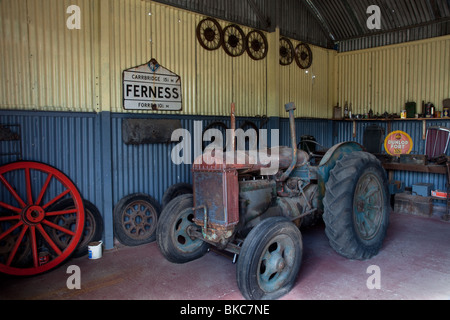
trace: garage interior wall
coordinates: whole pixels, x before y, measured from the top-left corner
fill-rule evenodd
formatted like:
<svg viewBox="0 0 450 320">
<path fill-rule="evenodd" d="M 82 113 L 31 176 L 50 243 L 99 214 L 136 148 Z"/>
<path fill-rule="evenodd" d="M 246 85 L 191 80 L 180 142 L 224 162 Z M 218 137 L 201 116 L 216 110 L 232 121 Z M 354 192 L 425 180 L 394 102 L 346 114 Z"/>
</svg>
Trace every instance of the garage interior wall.
<svg viewBox="0 0 450 320">
<path fill-rule="evenodd" d="M 362 135 L 348 137 L 349 123 L 331 121 L 333 105 L 350 101 L 358 108 L 370 104 L 380 112 L 399 112 L 405 98 L 431 100 L 449 97 L 449 37 L 445 37 L 392 47 L 338 54 L 332 50 L 312 46 L 314 61 L 308 72 L 298 68 L 294 61 L 290 66 L 280 66 L 278 47 L 280 32 L 265 33 L 269 43 L 269 54 L 264 60 L 254 61 L 246 53 L 233 59 L 222 50 L 208 51 L 199 46 L 194 29 L 205 16 L 150 1 L 132 0 L 0 0 L 0 69 L 3 79 L 0 83 L 0 124 L 19 124 L 22 144 L 22 159 L 43 162 L 54 166 L 70 177 L 79 188 L 82 196 L 97 206 L 105 221 L 105 247 L 113 247 L 113 207 L 122 197 L 135 192 L 147 193 L 160 201 L 165 190 L 172 184 L 191 181 L 190 165 L 173 166 L 170 156 L 174 144 L 125 145 L 122 140 L 122 124 L 124 119 L 181 119 L 182 126 L 192 132 L 195 121 L 202 121 L 203 127 L 215 120 L 229 124 L 230 104 L 235 101 L 238 126 L 247 119 L 261 126 L 265 115 L 269 118 L 268 129 L 280 129 L 280 144 L 289 145 L 289 125 L 284 107 L 286 102 L 296 102 L 297 135 L 313 135 L 324 147 L 346 140 L 362 141 Z M 148 62 L 153 57 L 163 66 L 181 76 L 183 92 L 183 110 L 179 112 L 147 112 L 127 111 L 122 108 L 122 71 Z M 66 24 L 72 13 L 66 11 L 73 4 L 80 8 L 81 30 L 69 30 Z M 17 160 L 14 156 L 0 157 L 0 164 Z M 0 144 L 0 152 L 7 152 L 12 146 Z M 246 34 L 253 29 L 241 26 Z M 224 28 L 230 22 L 219 21 Z M 291 38 L 294 48 L 299 42 Z M 417 125 L 411 121 L 411 129 Z"/>
<path fill-rule="evenodd" d="M 338 101 L 342 107 L 347 102 L 352 104 L 354 114 L 365 114 L 372 108 L 373 114 L 394 113 L 400 114 L 404 107 L 406 102 L 416 102 L 419 110 L 423 101 L 434 103 L 438 111 L 443 111 L 443 100 L 450 97 L 450 35 L 437 38 L 371 49 L 341 53 L 337 55 L 339 72 L 337 87 L 339 94 Z"/>
</svg>

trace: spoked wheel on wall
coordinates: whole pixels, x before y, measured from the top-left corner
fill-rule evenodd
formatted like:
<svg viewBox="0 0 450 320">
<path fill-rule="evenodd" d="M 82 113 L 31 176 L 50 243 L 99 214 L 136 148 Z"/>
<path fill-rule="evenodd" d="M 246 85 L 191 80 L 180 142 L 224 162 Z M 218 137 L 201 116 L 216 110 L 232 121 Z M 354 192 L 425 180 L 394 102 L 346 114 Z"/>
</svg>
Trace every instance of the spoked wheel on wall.
<svg viewBox="0 0 450 320">
<path fill-rule="evenodd" d="M 301 233 L 297 227 L 287 219 L 283 217 L 268 218 L 253 228 L 245 240 L 242 247 L 237 264 L 237 281 L 239 289 L 245 298 L 251 300 L 270 300 L 279 298 L 289 292 L 295 283 L 296 278 L 301 265 L 303 249 Z"/>
<path fill-rule="evenodd" d="M 37 275 L 55 268 L 69 257 L 77 247 L 82 236 L 85 219 L 83 201 L 76 187 L 68 177 L 58 170 L 48 165 L 36 162 L 20 161 L 0 167 L 0 272 L 12 275 L 24 276 Z M 50 210 L 53 204 L 64 199 L 70 199 L 74 205 L 72 209 L 57 211 Z M 70 229 L 54 223 L 54 218 L 61 216 L 70 216 L 72 223 Z M 65 238 L 65 245 L 61 246 L 53 236 L 55 231 Z"/>
</svg>

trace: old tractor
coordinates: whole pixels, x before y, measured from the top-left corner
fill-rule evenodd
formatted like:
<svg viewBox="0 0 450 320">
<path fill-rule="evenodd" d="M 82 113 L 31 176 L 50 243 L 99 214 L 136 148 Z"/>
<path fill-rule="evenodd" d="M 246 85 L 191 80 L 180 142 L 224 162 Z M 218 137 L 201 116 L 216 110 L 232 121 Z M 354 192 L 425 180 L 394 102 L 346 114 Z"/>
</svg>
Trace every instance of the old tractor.
<svg viewBox="0 0 450 320">
<path fill-rule="evenodd" d="M 309 154 L 297 148 L 294 113 L 295 106 L 292 102 L 285 107 L 289 113 L 292 147 L 280 147 L 265 152 L 278 151 L 278 173 L 268 176 L 261 175 L 261 169 L 266 165 L 259 163 L 241 164 L 245 161 L 222 162 L 211 164 L 196 160 L 192 167 L 194 193 L 182 195 L 172 200 L 161 213 L 156 232 L 158 245 L 165 258 L 174 263 L 185 263 L 202 257 L 211 246 L 233 253 L 237 262 L 236 276 L 238 286 L 245 299 L 277 299 L 290 291 L 295 283 L 302 261 L 303 244 L 300 228 L 322 218 L 325 224 L 325 231 L 331 246 L 337 253 L 350 259 L 365 260 L 377 254 L 381 248 L 388 227 L 390 208 L 387 176 L 378 159 L 373 155 L 364 151 L 362 146 L 354 142 L 347 142 L 336 145 L 327 151 L 318 165 L 313 165 Z M 239 151 L 233 151 L 232 156 L 239 157 Z M 232 112 L 232 129 L 235 120 Z M 224 159 L 231 154 L 223 153 Z M 248 157 L 245 150 L 241 156 Z"/>
</svg>

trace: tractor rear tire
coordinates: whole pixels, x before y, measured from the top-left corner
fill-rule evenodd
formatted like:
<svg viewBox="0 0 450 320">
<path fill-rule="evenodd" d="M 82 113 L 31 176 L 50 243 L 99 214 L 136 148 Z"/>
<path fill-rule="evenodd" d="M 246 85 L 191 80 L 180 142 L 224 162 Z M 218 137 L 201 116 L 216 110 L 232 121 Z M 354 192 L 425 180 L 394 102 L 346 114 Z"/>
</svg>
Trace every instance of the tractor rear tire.
<svg viewBox="0 0 450 320">
<path fill-rule="evenodd" d="M 177 197 L 168 203 L 161 213 L 156 232 L 156 240 L 161 252 L 168 261 L 179 264 L 186 263 L 200 258 L 206 254 L 209 248 L 209 244 L 198 238 L 191 238 L 188 233 L 188 227 L 200 228 L 195 225 L 193 221 L 194 216 L 193 207 L 193 194 L 186 194 Z"/>
<path fill-rule="evenodd" d="M 285 217 L 272 217 L 264 220 L 250 231 L 243 244 L 238 258 L 236 275 L 238 287 L 245 298 L 249 300 L 270 300 L 277 299 L 286 294 L 291 290 L 294 285 L 301 265 L 303 248 L 301 231 Z"/>
<path fill-rule="evenodd" d="M 326 185 L 326 191 L 324 199 L 324 210 L 323 219 L 325 223 L 325 232 L 333 249 L 339 254 L 350 259 L 365 260 L 377 255 L 383 243 L 388 228 L 390 212 L 388 182 L 386 173 L 378 159 L 372 154 L 359 151 L 344 156 L 341 160 L 337 162 L 335 168 L 331 170 L 329 179 Z"/>
</svg>

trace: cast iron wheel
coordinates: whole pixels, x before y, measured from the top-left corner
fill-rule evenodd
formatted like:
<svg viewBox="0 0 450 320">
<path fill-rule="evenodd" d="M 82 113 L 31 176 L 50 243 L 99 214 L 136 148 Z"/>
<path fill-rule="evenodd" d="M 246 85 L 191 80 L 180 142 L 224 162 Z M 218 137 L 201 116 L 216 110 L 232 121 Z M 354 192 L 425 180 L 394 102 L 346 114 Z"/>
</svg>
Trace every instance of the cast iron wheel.
<svg viewBox="0 0 450 320">
<path fill-rule="evenodd" d="M 389 201 L 390 201 L 387 176 L 378 159 L 373 155 L 366 152 L 354 152 L 343 157 L 331 172 L 326 187 L 323 218 L 326 227 L 325 231 L 331 245 L 337 253 L 350 259 L 364 260 L 375 256 L 379 251 L 383 243 L 388 228 L 390 208 Z"/>
<path fill-rule="evenodd" d="M 103 229 L 103 219 L 99 211 L 94 204 L 87 200 L 83 199 L 83 202 L 85 210 L 85 223 L 83 235 L 76 249 L 71 256 L 75 258 L 80 257 L 88 254 L 88 244 L 94 241 L 99 241 L 102 239 Z M 75 218 L 73 214 L 66 214 L 55 217 L 52 222 L 67 229 L 72 229 L 74 226 Z M 75 208 L 72 199 L 66 199 L 57 203 L 51 207 L 50 211 L 69 211 Z M 53 228 L 50 235 L 60 247 L 67 247 L 67 237 L 61 232 Z"/>
<path fill-rule="evenodd" d="M 233 24 L 226 27 L 223 31 L 223 48 L 225 52 L 229 55 L 233 57 L 237 57 L 241 55 L 245 52 L 246 48 L 245 35 L 241 28 L 237 25 Z"/>
<path fill-rule="evenodd" d="M 262 32 L 258 30 L 254 30 L 249 33 L 246 38 L 246 48 L 247 52 L 252 59 L 255 60 L 260 60 L 264 59 L 267 55 L 268 51 L 268 44 L 267 40 L 265 36 Z"/>
<path fill-rule="evenodd" d="M 174 199 L 166 206 L 161 214 L 156 233 L 157 235 L 157 242 L 161 252 L 168 261 L 179 264 L 189 262 L 200 258 L 205 255 L 209 248 L 209 244 L 197 238 L 193 238 L 188 235 L 188 230 L 191 228 L 197 229 L 201 232 L 201 227 L 198 227 L 193 221 L 194 216 L 193 207 L 193 194 L 185 194 Z"/>
<path fill-rule="evenodd" d="M 128 246 L 136 246 L 155 241 L 156 235 L 156 228 L 161 210 L 158 202 L 148 194 L 136 193 L 127 196 L 120 200 L 114 208 L 114 233 L 121 244 Z"/>
<path fill-rule="evenodd" d="M 246 299 L 253 300 L 270 300 L 279 298 L 289 292 L 292 288 L 294 284 L 301 265 L 303 249 L 302 238 L 300 231 L 294 224 L 284 217 L 274 217 L 266 219 L 250 231 L 243 244 L 239 256 L 237 264 L 237 283 L 241 292 Z"/>
<path fill-rule="evenodd" d="M 178 196 L 185 194 L 192 194 L 193 192 L 193 188 L 191 184 L 187 183 L 178 183 L 169 187 L 164 194 L 162 200 L 162 208 L 166 207 L 168 203 Z"/>
<path fill-rule="evenodd" d="M 303 43 L 299 43 L 301 44 L 298 44 L 295 50 L 295 59 L 297 63 L 298 66 L 302 69 L 307 69 L 312 66 L 313 57 L 312 52 L 308 44 Z"/>
<path fill-rule="evenodd" d="M 223 32 L 221 27 L 219 23 L 214 19 L 210 18 L 206 18 L 199 23 L 197 27 L 196 32 L 197 38 L 202 47 L 207 50 L 212 51 L 218 49 L 222 45 L 223 39 Z"/>
<path fill-rule="evenodd" d="M 289 65 L 293 62 L 295 54 L 294 48 L 291 41 L 288 38 L 282 37 L 280 39 L 280 64 L 284 66 L 288 66 Z"/>
<path fill-rule="evenodd" d="M 3 249 L 8 247 L 7 243 L 14 243 L 10 248 L 9 252 L 0 255 L 0 272 L 12 275 L 25 276 L 37 275 L 48 271 L 56 267 L 67 259 L 74 251 L 78 245 L 83 233 L 85 218 L 83 202 L 80 194 L 73 182 L 64 174 L 51 166 L 37 162 L 25 161 L 20 161 L 0 167 L 0 192 L 2 201 L 0 203 L 0 231 L 0 245 Z M 65 198 L 70 199 L 74 204 L 73 209 L 65 211 L 54 211 L 48 210 L 52 205 Z M 68 214 L 73 215 L 73 227 L 69 229 L 58 225 L 52 222 L 53 218 Z M 48 230 L 56 230 L 66 236 L 66 245 L 61 247 Z M 29 257 L 24 261 L 24 255 Z M 24 263 L 27 259 L 30 263 Z"/>
</svg>

